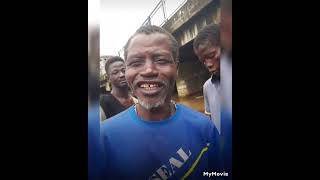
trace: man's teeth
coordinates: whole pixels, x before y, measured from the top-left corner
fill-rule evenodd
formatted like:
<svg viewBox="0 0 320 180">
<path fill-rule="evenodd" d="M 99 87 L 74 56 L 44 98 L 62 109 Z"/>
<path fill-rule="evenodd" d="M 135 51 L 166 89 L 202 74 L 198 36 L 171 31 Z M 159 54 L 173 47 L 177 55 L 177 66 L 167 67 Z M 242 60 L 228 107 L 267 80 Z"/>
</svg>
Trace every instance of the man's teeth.
<svg viewBox="0 0 320 180">
<path fill-rule="evenodd" d="M 143 84 L 139 86 L 142 88 L 149 89 L 151 88 L 158 87 L 158 84 Z"/>
</svg>

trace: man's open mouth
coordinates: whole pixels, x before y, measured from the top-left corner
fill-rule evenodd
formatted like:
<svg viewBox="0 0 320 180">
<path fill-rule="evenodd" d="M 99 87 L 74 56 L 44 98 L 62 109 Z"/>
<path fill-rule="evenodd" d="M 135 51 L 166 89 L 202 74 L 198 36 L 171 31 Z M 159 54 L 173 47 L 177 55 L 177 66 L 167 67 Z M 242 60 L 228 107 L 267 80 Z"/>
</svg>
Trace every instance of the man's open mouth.
<svg viewBox="0 0 320 180">
<path fill-rule="evenodd" d="M 164 83 L 157 81 L 141 81 L 137 83 L 137 86 L 142 93 L 148 95 L 153 95 L 159 93 L 165 85 L 164 84 Z"/>
</svg>

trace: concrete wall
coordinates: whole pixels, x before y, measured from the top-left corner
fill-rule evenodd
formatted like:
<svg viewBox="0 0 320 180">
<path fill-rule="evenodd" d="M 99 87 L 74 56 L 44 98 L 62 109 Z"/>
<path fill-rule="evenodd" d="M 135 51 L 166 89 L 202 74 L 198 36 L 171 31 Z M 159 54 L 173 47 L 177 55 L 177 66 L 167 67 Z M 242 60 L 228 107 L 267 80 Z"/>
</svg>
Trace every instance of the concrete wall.
<svg viewBox="0 0 320 180">
<path fill-rule="evenodd" d="M 185 23 L 187 22 L 194 16 L 199 12 L 211 2 L 214 0 L 189 0 L 170 18 L 163 26 L 163 27 L 172 33 L 176 31 L 179 28 Z"/>
<path fill-rule="evenodd" d="M 208 79 L 209 75 L 208 71 L 199 63 L 196 61 L 193 61 L 189 62 L 181 63 L 179 68 L 178 77 L 176 81 L 178 94 L 179 97 L 183 97 L 186 96 L 202 91 L 202 87 L 206 80 Z"/>
<path fill-rule="evenodd" d="M 198 59 L 194 53 L 192 44 L 195 37 L 202 28 L 208 24 L 213 23 L 220 23 L 220 10 L 219 5 L 216 0 L 189 0 L 165 23 L 163 27 L 171 32 L 178 42 L 180 46 L 180 61 L 178 77 L 176 82 L 178 95 L 180 97 L 188 96 L 195 93 L 202 91 L 202 87 L 205 82 L 210 76 L 208 71 L 198 60 Z"/>
<path fill-rule="evenodd" d="M 179 97 L 182 97 L 187 96 L 195 93 L 202 92 L 202 87 L 204 83 L 210 76 L 208 71 L 204 65 L 200 62 L 193 51 L 193 41 L 191 41 L 179 49 L 180 57 L 180 61 L 177 80 L 176 79 L 177 93 Z"/>
<path fill-rule="evenodd" d="M 220 9 L 219 7 L 214 5 L 214 2 L 211 2 L 205 7 L 197 14 L 189 19 L 189 21 L 188 21 L 176 30 L 173 34 L 176 38 L 179 43 L 180 46 L 182 46 L 194 39 L 200 30 L 207 25 L 213 23 L 220 23 Z"/>
</svg>

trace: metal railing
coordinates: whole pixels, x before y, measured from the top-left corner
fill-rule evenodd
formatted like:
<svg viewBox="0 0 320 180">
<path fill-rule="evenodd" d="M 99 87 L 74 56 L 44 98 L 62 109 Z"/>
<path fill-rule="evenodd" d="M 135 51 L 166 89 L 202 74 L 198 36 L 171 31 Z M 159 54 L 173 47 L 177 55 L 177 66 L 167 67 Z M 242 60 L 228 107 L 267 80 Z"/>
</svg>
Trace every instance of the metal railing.
<svg viewBox="0 0 320 180">
<path fill-rule="evenodd" d="M 175 1 L 176 3 L 176 0 L 160 0 L 158 4 L 156 6 L 151 12 L 144 22 L 143 22 L 142 26 L 145 25 L 154 25 L 161 26 L 177 12 L 187 1 L 188 0 L 185 0 L 179 4 L 174 4 L 172 8 L 174 8 L 173 12 L 170 8 L 169 10 L 170 15 L 168 16 L 167 17 L 168 7 L 165 2 L 169 3 L 168 2 L 172 3 Z"/>
<path fill-rule="evenodd" d="M 177 0 L 160 0 L 159 2 L 151 12 L 142 24 L 141 26 L 148 25 L 152 25 L 163 26 L 179 9 L 189 0 L 185 0 L 180 3 L 181 4 L 176 4 Z M 122 49 L 118 51 L 120 57 L 123 52 L 123 47 Z M 167 17 L 168 11 L 169 10 L 170 15 L 168 16 Z M 170 3 L 170 8 L 168 8 L 168 3 Z M 167 6 L 166 4 L 167 2 Z"/>
<path fill-rule="evenodd" d="M 188 0 L 184 0 L 177 8 L 176 7 L 174 11 L 170 13 L 169 17 L 165 18 L 167 19 L 161 23 L 160 26 L 163 26 L 167 20 L 168 20 L 182 7 L 187 1 Z"/>
</svg>

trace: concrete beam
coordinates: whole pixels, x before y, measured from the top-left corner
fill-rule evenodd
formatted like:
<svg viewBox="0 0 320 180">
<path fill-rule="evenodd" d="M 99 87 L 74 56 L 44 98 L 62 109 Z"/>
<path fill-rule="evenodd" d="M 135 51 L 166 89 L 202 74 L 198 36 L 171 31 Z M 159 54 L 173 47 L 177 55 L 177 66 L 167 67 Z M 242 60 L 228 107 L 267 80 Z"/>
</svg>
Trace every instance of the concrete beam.
<svg viewBox="0 0 320 180">
<path fill-rule="evenodd" d="M 172 33 L 174 32 L 181 26 L 185 23 L 192 17 L 195 15 L 205 7 L 211 2 L 214 0 L 188 0 L 170 19 L 163 25 L 163 29 L 164 28 L 170 32 Z"/>
<path fill-rule="evenodd" d="M 207 25 L 213 23 L 220 23 L 220 8 L 216 6 L 213 6 L 211 2 L 208 6 L 201 10 L 197 15 L 193 17 L 187 22 L 173 33 L 173 34 L 177 40 L 180 46 L 182 46 L 194 39 L 200 30 Z"/>
</svg>

